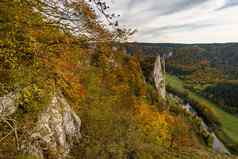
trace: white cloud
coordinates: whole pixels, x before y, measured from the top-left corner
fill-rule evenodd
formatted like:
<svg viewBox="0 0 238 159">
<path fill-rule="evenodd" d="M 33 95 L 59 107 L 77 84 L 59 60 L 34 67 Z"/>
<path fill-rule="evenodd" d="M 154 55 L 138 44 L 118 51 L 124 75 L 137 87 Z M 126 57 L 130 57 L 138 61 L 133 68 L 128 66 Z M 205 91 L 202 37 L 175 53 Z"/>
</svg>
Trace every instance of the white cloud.
<svg viewBox="0 0 238 159">
<path fill-rule="evenodd" d="M 133 28 L 137 28 L 139 32 L 134 36 L 134 41 L 147 42 L 176 42 L 183 43 L 226 42 L 238 42 L 238 22 L 237 18 L 238 10 L 238 2 L 235 0 L 112 0 L 112 10 L 122 15 L 119 20 L 120 24 Z"/>
</svg>

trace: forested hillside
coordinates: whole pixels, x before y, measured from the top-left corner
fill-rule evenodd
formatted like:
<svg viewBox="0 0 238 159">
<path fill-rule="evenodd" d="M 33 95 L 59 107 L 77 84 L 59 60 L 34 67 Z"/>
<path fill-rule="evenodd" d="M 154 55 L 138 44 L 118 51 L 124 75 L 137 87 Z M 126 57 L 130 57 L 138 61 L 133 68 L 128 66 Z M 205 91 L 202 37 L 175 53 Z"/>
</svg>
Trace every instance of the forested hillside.
<svg viewBox="0 0 238 159">
<path fill-rule="evenodd" d="M 210 67 L 214 68 L 220 71 L 224 74 L 226 75 L 226 79 L 237 79 L 238 73 L 237 74 L 238 66 L 236 61 L 238 60 L 238 43 L 210 44 L 179 44 L 159 43 L 128 43 L 127 46 L 128 53 L 135 50 L 139 50 L 143 52 L 141 53 L 146 56 L 154 56 L 160 54 L 169 55 L 169 53 L 173 53 L 174 56 L 177 57 L 176 60 L 181 60 L 175 62 L 182 64 L 180 65 L 186 64 L 190 64 L 196 62 L 196 64 L 200 64 L 205 62 L 202 60 L 207 60 L 208 63 Z"/>
<path fill-rule="evenodd" d="M 80 0 L 70 1 L 65 0 L 59 1 L 17 0 L 2 0 L 0 4 L 0 113 L 0 159 L 59 159 L 63 158 L 78 159 L 171 159 L 175 158 L 188 159 L 210 158 L 214 159 L 235 158 L 235 156 L 216 153 L 211 148 L 212 136 L 202 130 L 200 121 L 188 114 L 181 108 L 182 102 L 172 99 L 167 101 L 160 98 L 153 84 L 146 82 L 138 56 L 129 55 L 120 49 L 114 50 L 114 42 L 125 40 L 130 31 L 117 28 L 115 32 L 110 30 L 97 20 L 96 8 L 108 17 L 104 10 L 108 7 L 101 1 L 92 1 L 88 3 Z"/>
</svg>

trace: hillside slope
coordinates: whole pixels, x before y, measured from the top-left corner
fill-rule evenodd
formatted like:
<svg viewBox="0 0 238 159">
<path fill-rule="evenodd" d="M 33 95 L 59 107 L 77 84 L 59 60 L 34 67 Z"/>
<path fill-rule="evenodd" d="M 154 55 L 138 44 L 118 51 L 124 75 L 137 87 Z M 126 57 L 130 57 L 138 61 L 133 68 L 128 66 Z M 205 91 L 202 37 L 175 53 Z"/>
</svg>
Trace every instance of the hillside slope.
<svg viewBox="0 0 238 159">
<path fill-rule="evenodd" d="M 38 159 L 78 158 L 93 159 L 99 158 L 106 159 L 127 159 L 178 158 L 184 159 L 201 158 L 236 158 L 214 153 L 204 142 L 198 132 L 194 130 L 195 126 L 180 110 L 176 113 L 168 110 L 169 104 L 159 98 L 153 86 L 145 82 L 139 61 L 136 56 L 128 56 L 120 50 L 115 51 L 111 43 L 96 43 L 95 48 L 85 36 L 74 36 L 70 31 L 64 30 L 56 24 L 48 21 L 43 15 L 36 11 L 42 4 L 34 5 L 33 1 L 22 0 L 18 1 L 0 1 L 0 77 L 1 113 L 0 122 L 0 158 L 5 159 Z M 93 32 L 98 35 L 98 28 Z M 179 106 L 175 104 L 176 109 Z"/>
</svg>

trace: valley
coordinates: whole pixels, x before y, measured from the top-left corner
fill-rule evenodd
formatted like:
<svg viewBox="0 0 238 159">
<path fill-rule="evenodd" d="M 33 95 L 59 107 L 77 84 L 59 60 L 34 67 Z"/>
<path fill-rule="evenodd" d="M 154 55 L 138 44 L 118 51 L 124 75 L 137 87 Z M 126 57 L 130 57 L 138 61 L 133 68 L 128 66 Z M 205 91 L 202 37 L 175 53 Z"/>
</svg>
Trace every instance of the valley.
<svg viewBox="0 0 238 159">
<path fill-rule="evenodd" d="M 129 54 L 133 51 L 137 51 L 141 55 L 143 60 L 146 63 L 153 63 L 154 58 L 158 55 L 163 56 L 166 60 L 166 71 L 171 74 L 175 75 L 184 81 L 184 86 L 189 89 L 206 98 L 212 101 L 218 105 L 225 111 L 234 114 L 238 114 L 238 105 L 236 100 L 238 97 L 238 67 L 237 63 L 238 59 L 238 43 L 198 44 L 183 44 L 157 43 L 128 43 L 127 46 L 127 51 Z"/>
<path fill-rule="evenodd" d="M 238 68 L 237 43 L 209 44 L 131 43 L 130 39 L 138 30 L 119 24 L 120 15 L 110 10 L 112 4 L 104 0 L 0 0 L 0 159 L 238 159 L 238 107 L 237 103 L 238 87 Z M 127 13 L 133 5 L 134 1 L 128 1 Z M 175 26 L 164 26 L 161 31 L 177 27 Z M 153 29 L 148 32 L 154 34 L 158 32 Z M 178 24 L 179 28 L 187 27 Z M 119 7 L 124 4 L 120 2 Z"/>
<path fill-rule="evenodd" d="M 196 101 L 200 105 L 205 106 L 208 108 L 206 109 L 211 109 L 211 112 L 216 116 L 218 121 L 221 125 L 218 129 L 216 128 L 214 129 L 219 138 L 227 145 L 231 146 L 232 150 L 237 150 L 238 142 L 238 118 L 235 116 L 226 112 L 219 108 L 219 106 L 191 91 L 184 88 L 184 86 L 183 82 L 176 77 L 172 75 L 167 75 L 167 86 L 172 89 L 175 94 L 179 94 L 180 96 L 185 92 L 186 92 L 186 96 L 182 96 L 182 98 L 185 98 L 188 102 L 192 101 Z"/>
<path fill-rule="evenodd" d="M 238 145 L 238 122 L 237 109 L 238 104 L 236 100 L 238 96 L 236 92 L 237 82 L 237 77 L 235 72 L 238 70 L 235 60 L 238 60 L 237 56 L 238 44 L 233 43 L 221 44 L 162 44 L 135 43 L 127 45 L 127 50 L 129 54 L 133 50 L 137 50 L 140 56 L 142 68 L 145 77 L 150 77 L 151 73 L 150 71 L 153 67 L 153 62 L 158 55 L 164 57 L 166 64 L 166 84 L 167 90 L 193 105 L 197 112 L 213 130 L 218 137 L 232 152 L 237 153 Z M 147 78 L 147 82 L 153 82 L 152 78 Z M 227 57 L 229 54 L 230 58 Z"/>
</svg>

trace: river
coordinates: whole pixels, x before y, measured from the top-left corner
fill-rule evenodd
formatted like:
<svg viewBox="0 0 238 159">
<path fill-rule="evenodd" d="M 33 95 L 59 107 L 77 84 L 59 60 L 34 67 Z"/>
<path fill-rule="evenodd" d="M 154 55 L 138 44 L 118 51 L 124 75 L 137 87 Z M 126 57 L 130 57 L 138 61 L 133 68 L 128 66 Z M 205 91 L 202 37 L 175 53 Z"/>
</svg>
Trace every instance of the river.
<svg viewBox="0 0 238 159">
<path fill-rule="evenodd" d="M 214 132 L 211 131 L 208 126 L 205 122 L 202 117 L 198 116 L 198 114 L 195 109 L 194 109 L 190 103 L 187 103 L 182 105 L 183 109 L 184 109 L 192 115 L 196 116 L 201 120 L 201 124 L 204 129 L 208 131 L 212 135 L 213 139 L 212 147 L 215 152 L 223 153 L 226 154 L 230 154 L 229 150 L 225 147 L 225 146 L 219 139 Z M 177 98 L 181 99 L 182 98 L 176 97 Z"/>
</svg>

